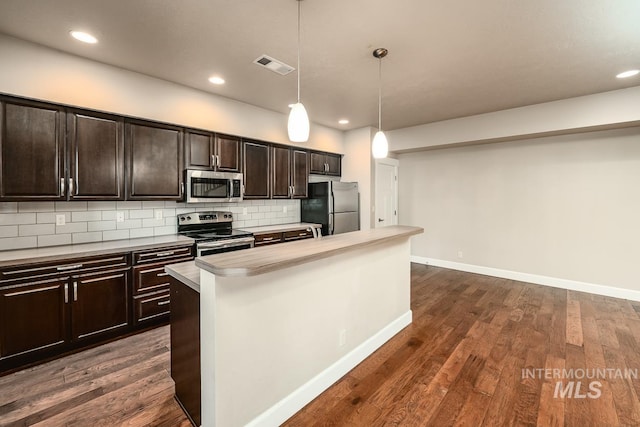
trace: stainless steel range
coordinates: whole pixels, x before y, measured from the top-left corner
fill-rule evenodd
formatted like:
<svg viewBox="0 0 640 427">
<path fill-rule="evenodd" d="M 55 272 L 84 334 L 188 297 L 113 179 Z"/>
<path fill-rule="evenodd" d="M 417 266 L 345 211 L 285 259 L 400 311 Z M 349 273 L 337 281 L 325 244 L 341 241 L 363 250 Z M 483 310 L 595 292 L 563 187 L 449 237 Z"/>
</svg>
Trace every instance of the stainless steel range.
<svg viewBox="0 0 640 427">
<path fill-rule="evenodd" d="M 232 229 L 233 216 L 231 212 L 219 211 L 210 211 L 208 212 L 195 212 L 184 214 L 178 216 L 178 233 L 187 237 L 194 239 L 196 243 L 197 256 L 202 256 L 244 249 L 253 247 L 255 240 L 252 233 L 239 230 Z"/>
</svg>

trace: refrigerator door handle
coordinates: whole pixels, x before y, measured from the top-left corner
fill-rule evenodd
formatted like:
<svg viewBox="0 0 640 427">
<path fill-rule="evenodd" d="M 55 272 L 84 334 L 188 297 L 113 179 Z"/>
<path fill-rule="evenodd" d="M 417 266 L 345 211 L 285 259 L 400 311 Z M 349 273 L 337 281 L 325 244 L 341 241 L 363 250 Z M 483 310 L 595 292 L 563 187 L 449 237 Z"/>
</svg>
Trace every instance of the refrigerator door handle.
<svg viewBox="0 0 640 427">
<path fill-rule="evenodd" d="M 334 213 L 332 212 L 329 213 L 328 222 L 328 233 L 329 235 L 333 235 L 334 233 L 334 218 L 333 220 Z"/>
</svg>

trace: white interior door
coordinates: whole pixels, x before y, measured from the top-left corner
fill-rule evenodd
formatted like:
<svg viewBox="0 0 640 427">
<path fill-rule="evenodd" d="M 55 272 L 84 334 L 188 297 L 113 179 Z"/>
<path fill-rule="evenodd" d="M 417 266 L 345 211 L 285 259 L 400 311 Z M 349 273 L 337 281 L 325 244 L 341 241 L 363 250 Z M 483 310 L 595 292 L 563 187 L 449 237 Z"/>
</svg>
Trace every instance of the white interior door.
<svg viewBox="0 0 640 427">
<path fill-rule="evenodd" d="M 394 225 L 398 225 L 398 217 L 397 206 L 398 202 L 397 193 L 398 160 L 387 158 L 385 159 L 376 160 L 375 177 L 375 213 L 374 222 L 376 228 L 384 226 Z"/>
</svg>

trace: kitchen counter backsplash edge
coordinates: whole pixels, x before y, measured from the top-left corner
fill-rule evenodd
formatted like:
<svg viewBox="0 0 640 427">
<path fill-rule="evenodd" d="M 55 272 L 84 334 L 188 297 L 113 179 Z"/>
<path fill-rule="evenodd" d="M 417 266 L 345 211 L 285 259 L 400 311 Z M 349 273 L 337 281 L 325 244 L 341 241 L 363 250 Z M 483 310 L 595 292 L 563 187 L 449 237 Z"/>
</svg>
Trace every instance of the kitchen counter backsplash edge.
<svg viewBox="0 0 640 427">
<path fill-rule="evenodd" d="M 7 256 L 4 252 L 17 250 L 131 239 L 173 235 L 177 233 L 177 215 L 197 211 L 209 211 L 214 210 L 231 211 L 234 216 L 233 228 L 252 227 L 300 222 L 300 200 L 247 200 L 235 203 L 206 203 L 188 204 L 171 201 L 117 201 L 23 202 L 0 202 L 0 260 Z M 64 225 L 56 225 L 57 220 L 64 216 Z M 118 221 L 118 216 L 122 216 L 122 221 Z"/>
</svg>

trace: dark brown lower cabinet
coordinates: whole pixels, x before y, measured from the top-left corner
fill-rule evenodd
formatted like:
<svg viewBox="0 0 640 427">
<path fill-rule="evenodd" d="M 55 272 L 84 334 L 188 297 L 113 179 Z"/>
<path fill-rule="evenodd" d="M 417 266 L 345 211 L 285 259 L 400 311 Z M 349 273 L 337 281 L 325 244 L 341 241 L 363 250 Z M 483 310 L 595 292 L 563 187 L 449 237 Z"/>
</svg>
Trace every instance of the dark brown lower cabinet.
<svg viewBox="0 0 640 427">
<path fill-rule="evenodd" d="M 125 253 L 106 256 L 69 259 L 59 263 L 44 263 L 0 270 L 0 372 L 32 363 L 116 336 L 128 330 L 130 325 L 130 255 Z"/>
<path fill-rule="evenodd" d="M 53 353 L 62 349 L 69 337 L 67 325 L 68 310 L 65 301 L 65 286 L 68 290 L 68 282 L 62 278 L 51 278 L 32 283 L 26 282 L 0 290 L 0 366 L 8 365 L 12 360 L 19 358 L 28 359 L 34 355 Z"/>
<path fill-rule="evenodd" d="M 171 277 L 171 299 L 172 303 L 170 327 L 171 353 L 171 375 L 175 383 L 176 398 L 194 425 L 199 427 L 201 423 L 201 382 L 200 359 L 200 294 L 188 286 Z"/>
<path fill-rule="evenodd" d="M 126 328 L 129 324 L 128 320 L 129 304 L 129 285 L 128 274 L 129 268 L 111 271 L 81 275 L 73 278 L 72 327 L 72 340 L 83 340 L 101 334 Z"/>
</svg>

